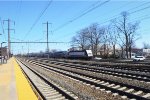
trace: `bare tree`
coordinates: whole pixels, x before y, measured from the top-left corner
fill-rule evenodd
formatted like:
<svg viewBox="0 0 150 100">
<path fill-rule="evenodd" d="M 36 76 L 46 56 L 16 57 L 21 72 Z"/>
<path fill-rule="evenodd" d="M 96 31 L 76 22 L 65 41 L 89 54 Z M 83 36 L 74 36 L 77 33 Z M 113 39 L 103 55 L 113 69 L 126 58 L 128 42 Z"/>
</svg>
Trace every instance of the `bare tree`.
<svg viewBox="0 0 150 100">
<path fill-rule="evenodd" d="M 143 48 L 146 49 L 150 49 L 150 44 L 144 42 L 143 44 Z"/>
<path fill-rule="evenodd" d="M 101 41 L 100 41 L 102 36 L 104 33 L 104 29 L 100 27 L 99 26 L 97 23 L 93 23 L 95 24 L 90 25 L 88 29 L 88 32 L 87 37 L 89 41 L 90 45 L 94 55 L 97 55 L 98 50 L 98 46 L 99 46 Z"/>
<path fill-rule="evenodd" d="M 80 30 L 82 31 L 77 32 L 77 35 L 73 37 L 71 43 L 72 41 L 72 46 L 76 46 L 80 48 L 82 50 L 86 49 L 87 47 L 87 41 L 86 36 L 87 32 L 86 29 L 87 31 L 86 27 L 85 29 Z"/>
<path fill-rule="evenodd" d="M 118 39 L 118 33 L 115 26 L 113 25 L 113 21 L 107 28 L 108 38 L 109 43 L 112 45 L 113 51 L 113 56 L 115 59 L 116 55 L 116 46 Z"/>
<path fill-rule="evenodd" d="M 74 51 L 74 48 L 78 47 L 77 41 L 77 37 L 75 36 L 73 36 L 71 40 L 71 47 Z"/>
<path fill-rule="evenodd" d="M 129 14 L 127 12 L 123 12 L 121 13 L 122 19 L 120 20 L 118 19 L 115 23 L 115 25 L 119 33 L 119 37 L 122 37 L 120 39 L 123 43 L 125 45 L 126 57 L 129 58 L 128 54 L 130 53 L 130 59 L 131 57 L 131 53 L 132 45 L 136 39 L 136 35 L 137 33 L 136 32 L 138 28 L 139 24 L 140 23 L 135 22 L 137 23 L 133 23 L 129 22 L 128 17 Z"/>
<path fill-rule="evenodd" d="M 103 46 L 104 52 L 104 56 L 107 57 L 107 53 L 106 50 L 107 52 L 107 47 L 109 39 L 108 35 L 109 37 L 108 33 L 109 35 L 109 30 L 106 26 L 105 28 L 105 32 L 102 39 Z"/>
<path fill-rule="evenodd" d="M 102 35 L 103 35 L 105 31 L 104 28 L 100 28 L 98 24 L 96 23 L 93 24 L 88 27 L 83 29 L 78 32 L 77 31 L 77 35 L 73 37 L 71 43 L 72 43 L 72 47 L 76 46 L 82 49 L 82 50 L 85 49 L 90 49 L 90 47 L 94 55 L 97 55 L 98 49 L 99 46 L 101 41 L 100 42 Z"/>
</svg>

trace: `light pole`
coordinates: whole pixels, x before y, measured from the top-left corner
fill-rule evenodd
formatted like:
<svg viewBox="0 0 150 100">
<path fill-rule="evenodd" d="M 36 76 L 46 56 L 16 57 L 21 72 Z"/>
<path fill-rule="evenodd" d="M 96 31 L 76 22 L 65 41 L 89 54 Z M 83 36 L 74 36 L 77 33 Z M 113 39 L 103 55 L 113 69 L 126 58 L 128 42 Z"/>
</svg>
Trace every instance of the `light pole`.
<svg viewBox="0 0 150 100">
<path fill-rule="evenodd" d="M 2 42 L 1 45 L 1 64 L 2 62 L 2 44 L 6 43 L 7 42 Z"/>
<path fill-rule="evenodd" d="M 3 42 L 1 43 L 1 47 L 2 49 L 2 44 L 6 43 L 7 42 Z"/>
</svg>

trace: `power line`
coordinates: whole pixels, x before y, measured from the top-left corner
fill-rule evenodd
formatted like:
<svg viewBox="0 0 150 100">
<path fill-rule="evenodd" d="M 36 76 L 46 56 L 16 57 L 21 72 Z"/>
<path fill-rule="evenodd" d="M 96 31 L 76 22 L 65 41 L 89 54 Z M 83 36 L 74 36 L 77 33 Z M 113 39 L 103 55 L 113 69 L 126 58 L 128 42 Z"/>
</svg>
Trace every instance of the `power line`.
<svg viewBox="0 0 150 100">
<path fill-rule="evenodd" d="M 11 37 L 11 39 L 19 41 L 25 41 L 17 38 Z"/>
<path fill-rule="evenodd" d="M 147 2 L 135 7 L 128 10 L 126 11 L 130 11 L 136 9 L 145 5 L 149 4 L 150 2 L 149 1 Z"/>
<path fill-rule="evenodd" d="M 108 0 L 90 9 L 82 14 L 67 22 L 63 24 L 54 30 L 53 31 L 53 32 L 58 30 L 62 28 L 76 20 L 83 16 L 92 11 L 100 6 L 101 6 L 106 3 L 110 1 L 111 0 Z M 128 10 L 126 11 L 129 11 L 140 7 L 150 3 L 150 2 L 145 2 L 147 3 L 144 3 L 140 5 L 135 7 Z M 135 13 L 149 8 L 149 6 L 132 12 L 130 13 Z M 113 15 L 112 19 L 108 20 L 102 23 L 105 23 L 114 19 L 113 17 L 114 17 Z M 118 15 L 114 15 L 116 16 Z M 117 17 L 117 18 L 118 18 L 119 17 Z"/>
<path fill-rule="evenodd" d="M 20 42 L 16 41 L 18 42 L 15 41 L 13 42 L 9 42 L 12 43 L 46 43 L 47 45 L 47 42 L 38 42 L 31 41 L 25 42 L 26 41 L 22 42 Z M 55 44 L 59 43 L 63 44 L 64 43 L 70 43 L 68 42 L 48 42 L 49 43 L 57 43 Z"/>
<path fill-rule="evenodd" d="M 36 40 L 33 41 L 37 42 L 35 41 L 40 41 L 45 39 L 45 37 L 41 37 L 43 38 L 40 38 Z"/>
<path fill-rule="evenodd" d="M 85 12 L 90 9 L 94 7 L 92 6 L 94 6 L 98 5 L 101 1 L 102 0 L 98 1 L 95 3 L 94 3 L 87 8 L 80 12 L 81 15 L 83 12 Z M 39 41 L 43 39 L 45 37 L 41 38 L 34 41 Z M 61 27 L 69 23 L 67 21 L 66 23 L 60 26 Z M 73 18 L 72 17 L 72 19 L 73 19 Z M 51 30 L 51 32 L 52 32 L 52 31 Z"/>
<path fill-rule="evenodd" d="M 141 19 L 141 20 L 145 20 L 150 18 L 150 16 L 148 16 L 146 17 Z"/>
<path fill-rule="evenodd" d="M 150 6 L 149 6 L 142 8 L 128 13 L 131 14 L 129 15 L 136 13 L 147 9 L 150 8 Z M 108 22 L 117 18 L 120 18 L 121 16 L 120 14 L 118 17 L 112 18 L 105 21 L 99 24 L 103 24 Z M 128 11 L 128 10 L 127 9 L 127 11 Z"/>
<path fill-rule="evenodd" d="M 126 11 L 130 11 L 134 9 L 136 9 L 142 7 L 144 8 L 138 9 L 138 10 L 130 12 L 130 14 L 136 13 L 144 10 L 149 8 L 149 6 L 146 7 L 143 7 L 145 5 L 149 4 L 150 2 L 148 2 L 138 5 L 138 6 L 134 7 Z M 110 19 L 100 24 L 103 24 L 114 19 L 114 18 L 113 19 Z M 65 24 L 61 26 L 64 27 Z M 120 16 L 115 18 L 119 18 Z M 142 20 L 145 20 L 146 18 Z M 128 4 L 128 3 L 127 3 Z M 118 15 L 118 14 L 117 14 Z M 147 19 L 148 19 L 148 18 Z M 66 23 L 67 24 L 67 23 Z M 61 27 L 60 27 L 61 28 Z M 57 30 L 56 30 L 57 31 Z M 65 36 L 64 36 L 65 37 Z"/>
<path fill-rule="evenodd" d="M 149 14 L 147 15 L 146 15 L 139 17 L 134 18 L 131 22 L 140 21 L 145 20 L 150 18 Z"/>
<path fill-rule="evenodd" d="M 122 6 L 116 9 L 112 10 L 111 10 L 109 14 L 113 12 L 114 11 L 122 9 L 120 8 L 125 8 L 123 7 L 130 5 L 128 4 L 132 4 L 130 3 L 134 1 L 131 1 L 123 5 L 120 5 Z M 132 8 L 126 11 L 131 11 L 145 5 L 149 4 L 150 2 L 145 2 L 147 3 L 144 3 L 135 7 Z M 118 15 L 118 14 L 111 17 L 112 18 L 119 16 Z M 107 14 L 109 13 L 106 13 L 103 15 Z"/>
<path fill-rule="evenodd" d="M 135 20 L 147 17 L 148 16 L 150 15 L 148 14 L 147 14 L 143 16 L 139 16 L 133 19 Z"/>
<path fill-rule="evenodd" d="M 22 0 L 21 0 L 19 1 L 18 2 L 18 6 L 15 7 L 17 7 L 16 14 L 15 20 L 16 18 L 16 23 L 17 23 L 19 24 L 15 26 L 19 26 L 20 20 L 20 16 L 22 8 Z"/>
<path fill-rule="evenodd" d="M 46 11 L 50 5 L 51 5 L 53 0 L 49 1 L 49 3 L 47 5 L 37 18 L 29 30 L 25 35 L 24 40 L 27 36 L 32 30 L 40 19 Z"/>
<path fill-rule="evenodd" d="M 142 11 L 146 9 L 150 8 L 150 6 L 148 6 L 143 8 L 142 8 L 135 11 L 130 12 L 129 14 L 134 14 L 134 13 Z"/>
<path fill-rule="evenodd" d="M 134 7 L 130 9 L 126 11 L 128 11 L 138 8 L 145 5 L 149 4 L 150 2 L 145 2 L 147 3 L 144 3 L 135 7 Z M 131 2 L 127 3 L 122 6 L 121 7 L 121 8 L 125 6 L 126 5 L 131 4 L 129 3 Z M 66 23 L 61 26 L 63 27 L 69 23 Z M 113 17 L 118 16 L 118 14 L 112 17 L 110 18 L 115 18 Z M 112 20 L 113 19 L 106 21 L 105 23 Z M 96 3 L 98 3 L 97 1 Z M 118 9 L 120 9 L 119 7 Z M 117 10 L 116 8 L 115 10 Z M 111 10 L 111 12 L 112 12 L 112 11 Z M 61 27 L 60 26 L 60 28 L 61 28 Z M 67 36 L 67 35 L 66 34 L 66 36 Z"/>
<path fill-rule="evenodd" d="M 82 17 L 92 11 L 99 7 L 100 7 L 105 4 L 109 2 L 111 0 L 107 0 L 91 8 L 85 12 L 84 12 L 80 15 L 76 17 L 65 23 L 60 26 L 54 30 L 52 31 L 54 32 L 64 27 L 69 24 Z"/>
<path fill-rule="evenodd" d="M 83 10 L 78 14 L 76 15 L 78 16 L 82 14 L 90 9 L 94 7 L 100 3 L 101 3 L 101 0 L 100 0 L 96 2 L 91 5 Z M 70 19 L 74 19 L 75 17 L 74 16 Z"/>
</svg>

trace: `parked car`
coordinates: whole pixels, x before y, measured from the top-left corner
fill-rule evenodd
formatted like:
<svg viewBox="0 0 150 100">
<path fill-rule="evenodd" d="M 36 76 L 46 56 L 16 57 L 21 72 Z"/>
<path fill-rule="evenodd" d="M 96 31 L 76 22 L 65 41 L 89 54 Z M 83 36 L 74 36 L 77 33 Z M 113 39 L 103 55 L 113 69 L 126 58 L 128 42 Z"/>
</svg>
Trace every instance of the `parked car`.
<svg viewBox="0 0 150 100">
<path fill-rule="evenodd" d="M 137 56 L 132 60 L 135 61 L 141 61 L 145 60 L 145 57 L 143 56 Z"/>
<path fill-rule="evenodd" d="M 100 60 L 103 59 L 99 57 L 95 57 L 94 60 Z"/>
</svg>

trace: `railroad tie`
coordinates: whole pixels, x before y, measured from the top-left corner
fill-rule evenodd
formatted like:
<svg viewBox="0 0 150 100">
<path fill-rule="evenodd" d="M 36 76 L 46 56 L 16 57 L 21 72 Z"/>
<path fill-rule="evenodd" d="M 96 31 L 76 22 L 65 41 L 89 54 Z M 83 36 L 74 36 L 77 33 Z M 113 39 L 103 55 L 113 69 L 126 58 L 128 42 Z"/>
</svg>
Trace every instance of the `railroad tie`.
<svg viewBox="0 0 150 100">
<path fill-rule="evenodd" d="M 120 87 L 120 85 L 117 85 L 113 87 L 112 88 L 116 89 Z"/>
<path fill-rule="evenodd" d="M 60 94 L 57 92 L 51 92 L 45 93 L 44 91 L 44 95 L 47 97 L 56 95 Z"/>
<path fill-rule="evenodd" d="M 105 89 L 100 89 L 101 91 L 105 91 Z"/>
<path fill-rule="evenodd" d="M 111 91 L 106 91 L 107 94 L 111 93 Z"/>
<path fill-rule="evenodd" d="M 108 81 L 107 83 L 103 83 L 102 85 L 106 85 L 104 86 L 109 85 Z"/>
<path fill-rule="evenodd" d="M 92 88 L 96 87 L 94 86 L 96 85 L 91 85 Z"/>
<path fill-rule="evenodd" d="M 101 88 L 99 87 L 95 87 L 97 90 Z"/>
<path fill-rule="evenodd" d="M 120 95 L 117 93 L 113 93 L 114 96 Z"/>
<path fill-rule="evenodd" d="M 132 100 L 138 100 L 136 99 L 132 98 L 134 99 L 129 99 Z"/>
<path fill-rule="evenodd" d="M 60 98 L 52 99 L 55 100 L 69 100 L 64 97 L 62 97 Z"/>
<path fill-rule="evenodd" d="M 112 84 L 108 85 L 108 87 L 111 87 L 115 85 L 116 84 Z"/>
<path fill-rule="evenodd" d="M 122 99 L 126 99 L 128 97 L 126 96 L 121 96 Z"/>
<path fill-rule="evenodd" d="M 150 82 L 146 82 L 149 84 L 150 84 Z"/>
<path fill-rule="evenodd" d="M 100 82 L 100 80 L 96 80 L 93 82 L 98 83 Z"/>
<path fill-rule="evenodd" d="M 59 98 L 66 98 L 64 97 L 60 94 L 57 95 L 53 95 L 53 96 L 46 97 L 47 100 L 51 100 L 56 99 L 57 100 Z"/>
<path fill-rule="evenodd" d="M 147 93 L 147 94 L 142 97 L 146 98 L 150 98 L 150 93 Z"/>
<path fill-rule="evenodd" d="M 123 91 L 124 90 L 128 87 L 122 87 L 117 90 L 119 90 Z"/>
<path fill-rule="evenodd" d="M 45 93 L 48 92 L 50 93 L 57 92 L 57 91 L 53 89 L 44 90 L 40 89 Z"/>
<path fill-rule="evenodd" d="M 99 84 L 103 84 L 104 82 L 105 81 L 100 81 Z"/>
<path fill-rule="evenodd" d="M 143 93 L 143 91 L 137 91 L 137 92 L 133 94 L 138 95 L 139 95 Z"/>
<path fill-rule="evenodd" d="M 126 92 L 130 93 L 134 91 L 134 89 L 130 89 L 126 91 Z"/>
</svg>

